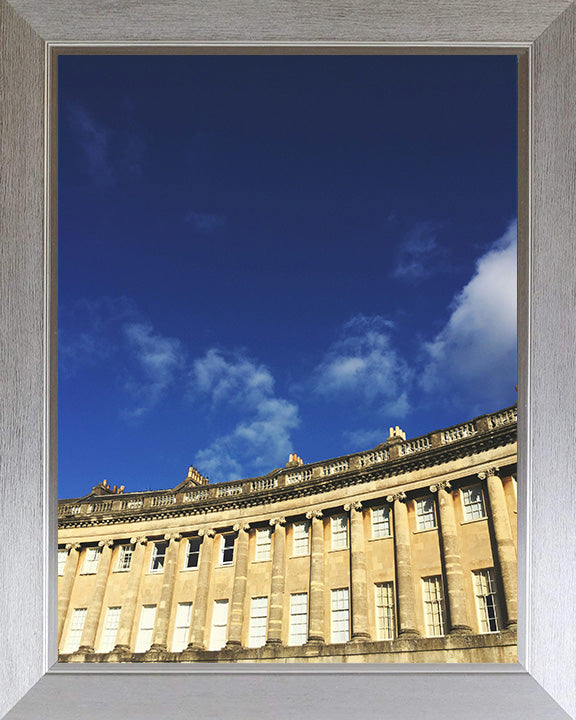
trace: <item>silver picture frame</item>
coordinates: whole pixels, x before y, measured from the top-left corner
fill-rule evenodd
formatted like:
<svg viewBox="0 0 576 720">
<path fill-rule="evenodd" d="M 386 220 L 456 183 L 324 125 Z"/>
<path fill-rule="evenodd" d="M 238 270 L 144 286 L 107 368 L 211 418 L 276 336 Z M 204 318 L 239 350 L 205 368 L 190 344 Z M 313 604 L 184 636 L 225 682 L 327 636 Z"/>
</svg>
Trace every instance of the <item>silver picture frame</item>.
<svg viewBox="0 0 576 720">
<path fill-rule="evenodd" d="M 576 267 L 576 4 L 565 0 L 403 0 L 360 0 L 271 0 L 151 1 L 116 0 L 0 0 L 0 427 L 0 629 L 0 715 L 13 720 L 68 718 L 123 720 L 158 718 L 348 717 L 410 719 L 502 718 L 507 720 L 576 718 L 576 533 L 575 378 L 576 316 L 574 312 Z M 59 51 L 165 52 L 167 47 L 196 47 L 198 52 L 290 52 L 515 53 L 525 82 L 519 85 L 519 107 L 525 107 L 526 123 L 519 122 L 519 514 L 519 592 L 520 614 L 518 663 L 514 665 L 476 665 L 170 666 L 58 665 L 55 639 L 56 583 L 56 291 L 54 277 L 57 232 L 53 190 L 57 180 L 53 152 L 54 54 Z"/>
</svg>

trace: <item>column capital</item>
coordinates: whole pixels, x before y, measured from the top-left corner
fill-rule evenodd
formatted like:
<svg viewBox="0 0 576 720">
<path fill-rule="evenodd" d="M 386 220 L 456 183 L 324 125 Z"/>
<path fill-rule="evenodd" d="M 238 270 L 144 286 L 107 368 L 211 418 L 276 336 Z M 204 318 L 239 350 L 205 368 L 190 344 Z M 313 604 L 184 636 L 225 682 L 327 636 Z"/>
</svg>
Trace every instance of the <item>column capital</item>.
<svg viewBox="0 0 576 720">
<path fill-rule="evenodd" d="M 499 477 L 500 468 L 496 466 L 490 467 L 485 469 L 485 470 L 478 473 L 478 478 L 482 480 L 486 479 L 492 476 Z"/>
<path fill-rule="evenodd" d="M 386 498 L 387 502 L 391 503 L 397 500 L 401 502 L 405 502 L 407 500 L 407 496 L 405 492 L 401 492 L 392 495 L 388 495 Z"/>
<path fill-rule="evenodd" d="M 198 535 L 201 537 L 207 536 L 208 537 L 214 537 L 215 533 L 215 532 L 214 528 L 200 528 L 198 531 Z"/>
<path fill-rule="evenodd" d="M 81 548 L 81 544 L 79 543 L 67 543 L 65 547 L 66 550 L 70 551 L 71 549 L 78 550 Z"/>
<path fill-rule="evenodd" d="M 277 525 L 285 525 L 286 523 L 286 518 L 284 517 L 276 517 L 269 520 L 269 524 L 273 527 Z"/>
<path fill-rule="evenodd" d="M 344 510 L 348 512 L 348 511 L 355 510 L 359 512 L 362 511 L 362 503 L 358 501 L 353 501 L 355 502 L 348 503 L 344 505 Z"/>
<path fill-rule="evenodd" d="M 431 485 L 429 489 L 433 493 L 438 492 L 443 489 L 447 491 L 448 492 L 450 491 L 452 487 L 450 481 L 442 481 L 442 482 Z"/>
<path fill-rule="evenodd" d="M 168 541 L 175 540 L 173 541 L 178 542 L 182 539 L 182 535 L 179 533 L 166 533 L 164 536 L 164 540 Z"/>
<path fill-rule="evenodd" d="M 233 527 L 234 532 L 238 532 L 241 530 L 246 531 L 244 532 L 249 532 L 250 528 L 250 527 L 249 523 L 236 523 Z"/>
<path fill-rule="evenodd" d="M 309 519 L 318 518 L 318 519 L 323 517 L 323 513 L 322 510 L 311 510 L 313 511 L 308 511 L 306 514 L 306 518 Z"/>
<path fill-rule="evenodd" d="M 113 539 L 107 539 L 99 541 L 98 546 L 103 548 L 106 547 L 111 547 L 115 544 Z"/>
<path fill-rule="evenodd" d="M 138 537 L 132 537 L 130 540 L 130 544 L 131 544 L 135 545 L 140 544 L 144 545 L 148 543 L 148 538 L 144 536 L 140 536 Z"/>
</svg>

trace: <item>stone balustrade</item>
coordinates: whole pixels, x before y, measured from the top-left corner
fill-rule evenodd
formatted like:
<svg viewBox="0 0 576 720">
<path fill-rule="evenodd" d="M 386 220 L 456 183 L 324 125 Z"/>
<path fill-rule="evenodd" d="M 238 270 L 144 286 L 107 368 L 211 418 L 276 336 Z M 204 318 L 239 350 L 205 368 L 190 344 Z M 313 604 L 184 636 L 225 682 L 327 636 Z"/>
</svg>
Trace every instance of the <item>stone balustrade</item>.
<svg viewBox="0 0 576 720">
<path fill-rule="evenodd" d="M 100 514 L 113 511 L 137 512 L 144 508 L 159 508 L 173 505 L 180 501 L 186 503 L 206 502 L 212 499 L 221 499 L 266 492 L 287 486 L 310 482 L 356 470 L 393 461 L 395 457 L 390 453 L 388 448 L 384 447 L 365 452 L 357 453 L 327 462 L 314 463 L 285 471 L 279 471 L 275 475 L 223 483 L 215 483 L 211 485 L 188 490 L 178 498 L 174 492 L 158 491 L 158 494 L 146 494 L 140 497 L 105 500 L 88 504 L 81 501 L 74 503 L 67 501 L 59 506 L 58 516 L 62 518 L 81 514 Z M 412 439 L 399 446 L 399 456 L 404 457 L 430 451 L 439 446 L 454 444 L 517 422 L 517 407 L 513 406 L 489 415 L 485 415 L 468 422 Z"/>
</svg>

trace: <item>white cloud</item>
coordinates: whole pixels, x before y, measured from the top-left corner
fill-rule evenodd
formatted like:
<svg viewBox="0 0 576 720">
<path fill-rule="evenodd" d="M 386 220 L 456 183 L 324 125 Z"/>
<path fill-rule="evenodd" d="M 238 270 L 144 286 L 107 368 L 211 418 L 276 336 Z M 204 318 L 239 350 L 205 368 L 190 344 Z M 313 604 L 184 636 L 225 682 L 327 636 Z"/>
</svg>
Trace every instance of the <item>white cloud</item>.
<svg viewBox="0 0 576 720">
<path fill-rule="evenodd" d="M 228 481 L 265 473 L 282 464 L 293 449 L 290 433 L 299 423 L 298 408 L 294 403 L 275 396 L 273 376 L 267 368 L 237 353 L 226 354 L 211 348 L 205 355 L 194 362 L 191 377 L 191 393 L 209 396 L 213 408 L 225 406 L 228 412 L 236 415 L 236 423 L 231 431 L 218 437 L 207 447 L 199 451 L 195 457 L 195 462 L 213 481 Z"/>
<path fill-rule="evenodd" d="M 86 157 L 88 169 L 95 182 L 102 185 L 111 185 L 114 181 L 113 173 L 109 150 L 109 133 L 106 128 L 98 124 L 85 108 L 77 104 L 71 104 L 69 108 L 69 119 L 71 127 L 76 133 L 82 151 Z"/>
<path fill-rule="evenodd" d="M 183 355 L 180 341 L 174 338 L 169 338 L 154 333 L 151 325 L 143 323 L 129 323 L 122 328 L 129 346 L 133 352 L 142 373 L 141 378 L 131 378 L 126 384 L 126 388 L 138 401 L 138 407 L 125 412 L 132 417 L 139 417 L 156 405 L 172 382 L 176 373 L 183 366 Z"/>
<path fill-rule="evenodd" d="M 314 389 L 316 393 L 333 398 L 339 397 L 349 402 L 351 395 L 370 403 L 377 401 L 381 404 L 381 409 L 398 417 L 405 415 L 409 409 L 408 392 L 412 379 L 413 372 L 393 346 L 390 332 L 392 324 L 380 316 L 367 317 L 359 314 L 344 325 L 340 339 L 332 345 L 314 372 Z"/>
<path fill-rule="evenodd" d="M 478 260 L 474 276 L 454 299 L 450 318 L 443 328 L 425 348 L 427 360 L 421 381 L 423 389 L 429 392 L 441 392 L 453 388 L 470 396 L 481 398 L 485 407 L 501 402 L 499 398 L 510 394 L 516 382 L 516 222 L 512 222 L 502 237 Z"/>
<path fill-rule="evenodd" d="M 411 280 L 421 279 L 427 277 L 440 270 L 446 269 L 445 258 L 445 250 L 437 243 L 437 235 L 438 227 L 430 222 L 421 222 L 414 225 L 407 234 L 403 242 L 399 245 L 396 265 L 393 273 L 394 277 Z"/>
</svg>

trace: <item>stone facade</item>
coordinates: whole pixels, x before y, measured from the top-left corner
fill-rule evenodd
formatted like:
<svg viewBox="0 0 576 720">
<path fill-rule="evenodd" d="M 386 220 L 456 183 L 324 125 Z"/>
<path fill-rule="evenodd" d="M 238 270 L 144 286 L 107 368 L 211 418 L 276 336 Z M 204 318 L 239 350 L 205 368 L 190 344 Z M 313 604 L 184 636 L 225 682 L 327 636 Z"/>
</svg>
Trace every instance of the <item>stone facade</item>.
<svg viewBox="0 0 576 720">
<path fill-rule="evenodd" d="M 59 560 L 58 633 L 61 662 L 516 662 L 516 407 L 511 408 L 408 441 L 399 428 L 391 429 L 389 441 L 372 450 L 306 466 L 295 454 L 285 467 L 258 478 L 209 485 L 194 468 L 174 490 L 126 493 L 101 485 L 84 497 L 59 502 Z"/>
</svg>

